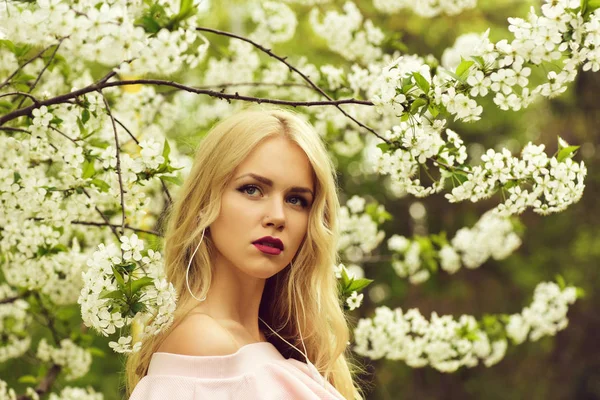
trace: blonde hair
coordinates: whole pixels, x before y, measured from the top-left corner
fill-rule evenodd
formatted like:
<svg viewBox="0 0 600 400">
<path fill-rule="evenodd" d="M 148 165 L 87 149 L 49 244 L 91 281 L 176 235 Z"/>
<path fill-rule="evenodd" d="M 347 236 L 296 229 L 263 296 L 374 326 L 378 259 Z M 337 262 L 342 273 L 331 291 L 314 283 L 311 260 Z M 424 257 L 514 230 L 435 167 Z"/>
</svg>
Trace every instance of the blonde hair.
<svg viewBox="0 0 600 400">
<path fill-rule="evenodd" d="M 315 177 L 315 198 L 310 211 L 306 237 L 290 265 L 266 281 L 258 315 L 291 343 L 300 348 L 300 327 L 308 357 L 325 378 L 347 399 L 362 398 L 363 392 L 354 382 L 354 375 L 365 370 L 351 362 L 348 347 L 350 336 L 347 317 L 340 301 L 337 282 L 332 269 L 339 261 L 336 249 L 339 233 L 339 202 L 335 169 L 322 141 L 313 128 L 296 114 L 279 109 L 243 110 L 217 124 L 204 138 L 196 153 L 192 169 L 171 209 L 164 242 L 165 277 L 174 285 L 178 295 L 174 324 L 167 330 L 143 340 L 141 350 L 128 356 L 125 369 L 126 388 L 128 397 L 141 378 L 146 375 L 151 358 L 168 334 L 198 303 L 187 291 L 185 275 L 189 257 L 199 242 L 202 232 L 219 216 L 221 196 L 233 177 L 234 171 L 260 142 L 269 137 L 282 135 L 302 148 L 309 160 Z M 207 294 L 212 276 L 212 260 L 216 250 L 211 238 L 205 235 L 197 254 L 192 261 L 189 277 L 190 288 L 199 298 Z M 268 336 L 285 358 L 297 358 L 303 361 L 298 352 L 274 335 Z"/>
</svg>

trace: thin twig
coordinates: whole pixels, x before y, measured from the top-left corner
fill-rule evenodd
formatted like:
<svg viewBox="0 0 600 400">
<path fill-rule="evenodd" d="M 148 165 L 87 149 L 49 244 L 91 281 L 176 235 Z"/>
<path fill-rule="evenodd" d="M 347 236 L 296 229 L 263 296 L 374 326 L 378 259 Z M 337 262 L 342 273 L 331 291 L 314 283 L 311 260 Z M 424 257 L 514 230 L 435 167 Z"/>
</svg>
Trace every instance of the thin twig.
<svg viewBox="0 0 600 400">
<path fill-rule="evenodd" d="M 40 382 L 38 386 L 35 390 L 38 395 L 42 395 L 48 392 L 60 373 L 62 369 L 62 367 L 56 364 L 53 364 L 42 381 Z M 24 394 L 17 396 L 17 400 L 31 400 L 30 396 Z"/>
<path fill-rule="evenodd" d="M 102 91 L 99 91 L 103 99 L 104 104 L 107 112 L 110 117 L 112 124 L 114 135 L 116 150 L 116 170 L 118 177 L 120 192 L 120 200 L 122 212 L 121 235 L 124 235 L 125 225 L 125 219 L 126 217 L 125 212 L 124 197 L 124 193 L 120 163 L 120 148 L 116 123 L 107 100 Z"/>
<path fill-rule="evenodd" d="M 73 139 L 55 127 L 51 126 L 49 126 L 49 128 L 57 132 L 67 139 L 74 143 L 76 145 L 78 145 L 78 143 Z"/>
<path fill-rule="evenodd" d="M 0 304 L 7 304 L 15 302 L 15 301 L 23 298 L 23 296 L 13 296 L 15 297 L 10 297 L 0 300 Z"/>
<path fill-rule="evenodd" d="M 26 66 L 38 58 L 49 49 L 53 46 L 56 46 L 53 44 L 47 47 L 39 52 L 39 53 L 29 60 L 20 66 L 1 84 L 0 85 L 0 90 L 4 87 L 9 84 L 10 80 L 21 70 Z"/>
<path fill-rule="evenodd" d="M 138 146 L 139 145 L 139 141 L 133 134 L 120 120 L 115 117 L 114 118 L 114 119 L 129 135 L 135 142 Z M 168 200 L 169 204 L 173 203 L 172 202 L 172 198 L 168 189 L 166 185 L 162 179 L 159 179 L 162 185 L 163 190 Z"/>
<path fill-rule="evenodd" d="M 119 225 L 99 222 L 84 221 L 80 221 L 76 220 L 70 222 L 73 224 L 92 226 L 105 227 L 103 226 L 119 227 Z M 147 230 L 133 227 L 128 225 L 125 225 L 125 229 L 129 229 L 134 231 L 139 232 L 150 234 L 157 236 L 162 237 L 162 236 L 159 232 L 151 230 Z"/>
<path fill-rule="evenodd" d="M 32 86 L 29 88 L 28 93 L 31 93 L 36 86 L 40 80 L 42 76 L 54 59 L 56 55 L 58 50 L 62 43 L 64 39 L 65 38 L 61 38 L 55 48 L 50 58 L 38 75 Z M 25 98 L 22 98 L 17 108 L 20 108 L 25 100 Z"/>
<path fill-rule="evenodd" d="M 18 92 L 13 92 L 1 94 L 0 97 L 13 96 L 22 96 L 30 98 L 36 105 L 40 103 L 39 102 L 38 99 L 29 93 L 16 91 Z"/>
<path fill-rule="evenodd" d="M 112 225 L 108 219 L 96 205 L 95 208 L 98 213 L 101 217 L 106 223 L 106 224 L 111 230 L 116 237 L 119 242 L 120 240 L 120 236 L 116 230 L 116 228 Z M 89 198 L 91 199 L 91 197 L 87 191 L 83 188 L 82 189 L 83 193 Z"/>
<path fill-rule="evenodd" d="M 172 198 L 168 189 L 165 182 L 161 179 L 159 178 L 160 181 L 163 188 L 164 192 L 167 197 L 169 205 L 170 204 L 172 204 Z"/>
<path fill-rule="evenodd" d="M 196 30 L 201 31 L 208 32 L 241 40 L 249 43 L 271 57 L 274 58 L 283 63 L 292 71 L 296 73 L 300 76 L 312 87 L 319 93 L 330 101 L 334 101 L 326 92 L 319 87 L 309 78 L 299 70 L 286 61 L 287 57 L 278 56 L 269 49 L 245 37 L 237 35 L 232 33 L 214 29 L 211 28 L 197 27 Z M 361 127 L 371 132 L 380 139 L 389 144 L 391 142 L 379 135 L 376 131 L 357 120 L 341 108 L 339 104 L 334 104 L 334 106 L 344 114 L 348 118 Z"/>
<path fill-rule="evenodd" d="M 18 132 L 22 132 L 31 134 L 32 133 L 26 130 L 26 129 L 11 127 L 4 127 L 0 126 L 0 130 L 9 131 Z"/>
<path fill-rule="evenodd" d="M 133 134 L 120 120 L 115 117 L 114 118 L 114 119 L 129 135 L 136 144 L 139 145 L 139 141 Z"/>
</svg>

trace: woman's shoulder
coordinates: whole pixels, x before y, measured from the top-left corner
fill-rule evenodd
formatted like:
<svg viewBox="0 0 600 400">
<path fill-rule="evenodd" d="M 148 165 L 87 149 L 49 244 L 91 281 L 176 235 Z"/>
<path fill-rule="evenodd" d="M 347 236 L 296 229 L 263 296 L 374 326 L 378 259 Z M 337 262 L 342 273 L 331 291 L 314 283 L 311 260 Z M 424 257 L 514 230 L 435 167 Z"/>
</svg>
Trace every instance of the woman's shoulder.
<svg viewBox="0 0 600 400">
<path fill-rule="evenodd" d="M 165 339 L 156 352 L 195 356 L 215 356 L 226 355 L 234 353 L 238 350 L 238 346 L 232 338 L 228 331 L 217 321 L 207 314 L 199 313 L 193 313 L 188 315 L 170 331 Z"/>
</svg>

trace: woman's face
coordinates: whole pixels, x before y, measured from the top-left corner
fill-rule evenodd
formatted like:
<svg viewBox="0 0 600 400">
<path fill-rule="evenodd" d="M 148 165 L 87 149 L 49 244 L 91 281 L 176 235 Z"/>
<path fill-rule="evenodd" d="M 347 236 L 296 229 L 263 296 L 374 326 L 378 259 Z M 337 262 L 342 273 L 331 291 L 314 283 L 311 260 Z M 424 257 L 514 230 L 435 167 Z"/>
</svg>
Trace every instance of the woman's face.
<svg viewBox="0 0 600 400">
<path fill-rule="evenodd" d="M 233 177 L 222 197 L 220 215 L 210 226 L 210 235 L 218 251 L 215 262 L 216 266 L 227 266 L 236 268 L 250 276 L 266 279 L 274 275 L 286 267 L 292 260 L 307 232 L 309 212 L 314 200 L 314 186 L 313 171 L 308 159 L 302 149 L 285 137 L 277 136 L 264 139 L 234 171 Z M 268 235 L 278 239 L 283 243 L 283 250 L 278 254 L 267 254 L 252 243 Z"/>
</svg>

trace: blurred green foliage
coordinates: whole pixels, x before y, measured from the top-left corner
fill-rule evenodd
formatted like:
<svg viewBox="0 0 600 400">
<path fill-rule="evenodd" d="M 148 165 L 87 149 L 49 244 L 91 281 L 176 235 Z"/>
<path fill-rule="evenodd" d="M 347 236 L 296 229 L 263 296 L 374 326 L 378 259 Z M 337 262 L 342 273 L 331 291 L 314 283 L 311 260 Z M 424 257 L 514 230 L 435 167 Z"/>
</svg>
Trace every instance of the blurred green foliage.
<svg viewBox="0 0 600 400">
<path fill-rule="evenodd" d="M 552 101 L 539 103 L 519 112 L 501 112 L 490 99 L 483 100 L 484 112 L 481 121 L 469 124 L 457 123 L 449 126 L 462 135 L 474 155 L 478 148 L 507 147 L 517 153 L 527 142 L 544 143 L 549 154 L 557 149 L 556 135 L 581 148 L 575 159 L 585 161 L 588 167 L 587 188 L 582 200 L 562 213 L 545 217 L 527 212 L 521 217 L 525 227 L 522 247 L 512 256 L 501 262 L 489 261 L 477 270 L 462 270 L 452 277 L 442 271 L 420 286 L 414 286 L 396 276 L 387 261 L 364 263 L 366 277 L 386 285 L 389 296 L 377 304 L 366 294 L 363 306 L 351 314 L 354 319 L 371 316 L 376 306 L 383 305 L 405 309 L 418 307 L 426 317 L 431 312 L 458 315 L 465 313 L 480 317 L 487 313 L 514 313 L 528 305 L 537 282 L 552 280 L 560 273 L 569 284 L 583 288 L 587 295 L 575 304 L 569 314 L 570 326 L 556 336 L 510 348 L 505 359 L 492 368 L 478 367 L 446 375 L 430 368 L 413 369 L 400 362 L 364 359 L 370 373 L 365 377 L 373 386 L 368 393 L 368 400 L 415 399 L 423 400 L 468 399 L 502 400 L 506 399 L 583 400 L 600 399 L 600 347 L 596 339 L 596 330 L 600 331 L 599 296 L 595 289 L 600 283 L 600 203 L 596 198 L 600 193 L 600 162 L 598 144 L 600 117 L 596 94 L 600 92 L 600 74 L 582 73 L 567 93 Z M 530 6 L 540 7 L 539 1 L 480 0 L 477 8 L 458 15 L 423 19 L 407 11 L 389 16 L 378 15 L 370 1 L 356 1 L 363 14 L 393 36 L 387 45 L 409 54 L 441 56 L 460 34 L 490 30 L 490 38 L 494 41 L 512 37 L 506 28 L 508 17 L 526 16 Z M 337 159 L 343 202 L 354 194 L 376 199 L 395 217 L 383 225 L 388 237 L 395 233 L 411 237 L 414 228 L 407 209 L 417 199 L 410 197 L 399 199 L 389 197 L 383 187 L 383 180 L 376 176 L 353 176 L 347 170 L 358 162 L 358 157 Z M 84 386 L 90 384 L 108 400 L 122 399 L 123 359 L 109 349 L 107 339 L 93 334 L 93 346 L 104 351 L 104 356 L 94 356 L 91 373 L 74 382 L 57 381 L 55 389 L 69 385 Z M 461 227 L 470 226 L 498 200 L 493 199 L 475 204 L 469 203 L 449 204 L 440 194 L 419 201 L 427 208 L 427 228 L 429 233 L 448 232 L 449 238 Z M 273 50 L 293 63 L 303 56 L 315 64 L 346 65 L 343 59 L 326 48 L 324 42 L 313 34 L 306 21 L 307 7 L 297 6 L 300 23 L 294 40 L 275 46 Z M 245 34 L 249 30 L 240 15 L 246 1 L 212 0 L 210 12 L 200 22 L 204 26 Z M 27 385 L 12 378 L 30 373 L 35 360 L 31 349 L 19 362 L 0 364 L 0 377 L 21 394 Z M 212 55 L 224 56 L 228 40 L 210 35 Z M 195 136 L 179 138 L 181 145 L 193 149 L 198 140 Z M 33 343 L 50 334 L 39 327 L 33 334 Z M 383 245 L 374 255 L 385 259 L 386 252 Z M 79 316 L 74 314 L 70 323 L 77 324 Z M 198 74 L 200 70 L 188 71 L 186 75 Z"/>
</svg>

